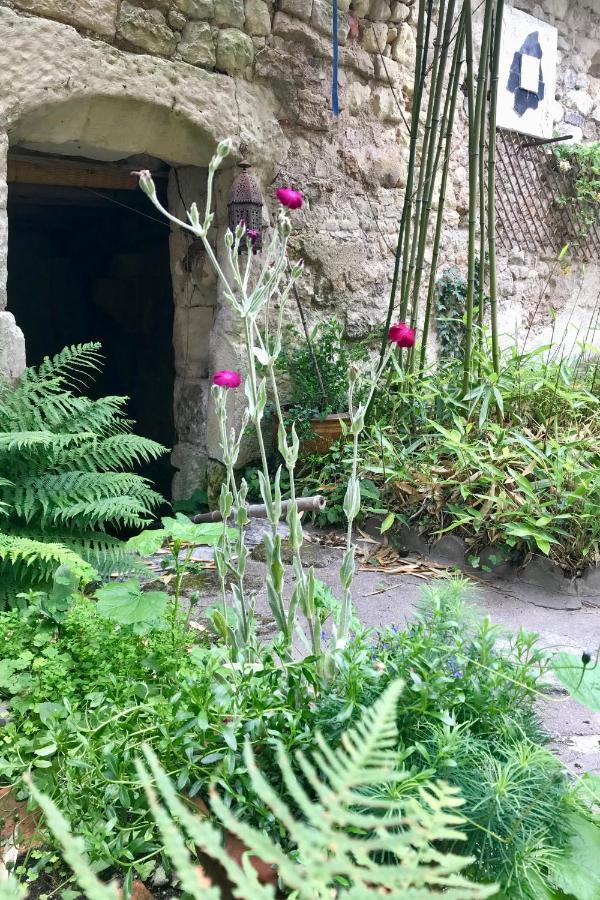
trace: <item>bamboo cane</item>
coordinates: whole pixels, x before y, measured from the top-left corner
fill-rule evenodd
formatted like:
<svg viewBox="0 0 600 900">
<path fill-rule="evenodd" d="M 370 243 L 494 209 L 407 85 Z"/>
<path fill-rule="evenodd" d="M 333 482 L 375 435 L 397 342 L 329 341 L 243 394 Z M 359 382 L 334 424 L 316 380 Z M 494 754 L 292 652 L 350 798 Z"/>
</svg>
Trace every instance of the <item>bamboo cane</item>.
<svg viewBox="0 0 600 900">
<path fill-rule="evenodd" d="M 415 328 L 417 324 L 420 292 L 429 224 L 433 200 L 435 177 L 438 170 L 444 136 L 440 128 L 440 110 L 445 82 L 446 68 L 456 0 L 449 0 L 445 18 L 441 6 L 439 13 L 440 17 L 437 40 L 441 40 L 437 65 L 432 71 L 432 88 L 433 102 L 427 158 L 425 165 L 424 194 L 418 237 L 418 248 L 412 290 L 411 327 Z M 414 350 L 411 350 L 411 369 L 414 363 Z M 441 134 L 437 140 L 439 129 Z"/>
<path fill-rule="evenodd" d="M 487 214 L 489 294 L 493 370 L 498 374 L 500 369 L 499 341 L 497 315 L 497 281 L 496 248 L 495 191 L 496 161 L 496 120 L 499 74 L 499 66 L 504 0 L 497 0 L 491 68 L 490 83 L 488 155 L 488 191 Z"/>
<path fill-rule="evenodd" d="M 302 497 L 296 499 L 297 508 L 299 512 L 308 511 L 316 511 L 320 512 L 324 510 L 326 506 L 326 498 L 322 495 L 317 495 L 313 497 Z M 216 510 L 208 513 L 198 514 L 192 517 L 192 522 L 199 524 L 224 521 L 220 511 Z M 267 518 L 267 509 L 265 504 L 254 504 L 247 507 L 247 513 L 249 517 L 263 518 Z M 281 516 L 284 517 L 287 513 L 289 509 L 291 501 L 284 501 L 281 505 Z"/>
<path fill-rule="evenodd" d="M 414 196 L 410 196 L 411 208 L 411 227 L 405 234 L 401 289 L 400 318 L 404 321 L 407 315 L 411 280 L 414 268 L 417 243 L 417 232 L 420 219 L 419 212 L 422 199 L 423 185 L 429 133 L 429 128 L 432 111 L 432 102 L 433 90 L 430 90 L 421 145 L 417 186 Z M 427 0 L 426 23 L 425 33 L 421 50 L 421 75 L 419 89 L 419 101 L 416 119 L 417 139 L 419 134 L 420 108 L 428 72 L 427 64 L 433 9 L 433 0 Z M 439 52 L 439 43 L 434 49 L 434 62 Z"/>
<path fill-rule="evenodd" d="M 412 105 L 407 180 L 398 236 L 392 282 L 384 332 L 380 352 L 380 364 L 384 357 L 388 342 L 388 334 L 395 306 L 396 297 L 400 274 L 400 269 L 410 217 L 412 205 L 412 199 L 420 107 L 421 67 L 423 59 L 425 0 L 420 0 L 417 28 L 417 53 L 416 57 L 414 89 Z"/>
<path fill-rule="evenodd" d="M 480 126 L 485 98 L 485 89 L 489 59 L 489 48 L 494 0 L 486 0 L 480 58 L 477 77 L 477 90 L 475 95 L 473 52 L 472 8 L 470 0 L 464 0 L 467 6 L 466 23 L 467 77 L 467 90 L 469 121 L 469 208 L 468 265 L 464 357 L 462 394 L 466 395 L 469 389 L 471 372 L 475 268 L 475 259 L 478 195 L 479 158 L 481 150 L 480 143 Z"/>
<path fill-rule="evenodd" d="M 459 91 L 460 79 L 461 59 L 464 46 L 465 29 L 464 18 L 465 9 L 463 8 L 460 17 L 456 38 L 443 117 L 443 125 L 440 137 L 440 148 L 444 142 L 444 154 L 438 204 L 437 216 L 429 275 L 427 295 L 421 340 L 420 363 L 420 373 L 425 368 L 426 353 L 437 274 L 437 267 L 439 258 L 443 225 L 443 218 L 449 170 L 450 157 L 456 108 Z"/>
</svg>

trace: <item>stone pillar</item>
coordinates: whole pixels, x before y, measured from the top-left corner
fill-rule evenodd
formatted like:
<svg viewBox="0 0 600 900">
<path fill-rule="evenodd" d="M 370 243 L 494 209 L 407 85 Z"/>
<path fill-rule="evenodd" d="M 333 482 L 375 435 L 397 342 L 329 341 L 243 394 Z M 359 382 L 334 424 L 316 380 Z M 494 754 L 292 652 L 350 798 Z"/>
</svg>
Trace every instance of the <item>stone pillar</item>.
<svg viewBox="0 0 600 900">
<path fill-rule="evenodd" d="M 238 371 L 245 381 L 247 364 L 242 322 L 223 295 L 222 285 L 218 284 L 217 306 L 213 328 L 210 338 L 210 373 L 223 369 Z M 227 272 L 227 257 L 224 239 L 228 224 L 228 206 L 232 181 L 239 170 L 235 168 L 220 170 L 215 183 L 215 201 L 216 223 L 215 250 L 223 270 Z M 220 461 L 222 457 L 217 420 L 211 403 L 209 403 L 207 442 L 208 457 L 212 461 Z M 243 412 L 247 405 L 246 397 L 242 385 L 241 389 L 228 391 L 228 412 L 230 425 L 237 429 L 240 425 Z M 257 442 L 250 429 L 242 444 L 238 461 L 238 469 L 259 458 Z"/>
<path fill-rule="evenodd" d="M 20 377 L 25 367 L 25 345 L 23 333 L 17 326 L 13 315 L 6 311 L 7 299 L 8 245 L 8 225 L 7 202 L 8 189 L 7 182 L 7 166 L 8 138 L 5 133 L 0 133 L 0 376 L 15 381 Z"/>
<path fill-rule="evenodd" d="M 207 404 L 209 389 L 209 343 L 213 322 L 216 299 L 216 277 L 200 241 L 196 241 L 190 233 L 173 225 L 170 239 L 172 276 L 175 306 L 173 340 L 175 359 L 175 374 L 174 417 L 177 439 L 172 455 L 172 464 L 177 470 L 173 482 L 173 499 L 186 499 L 195 491 L 206 487 L 207 454 L 206 438 Z M 180 218 L 186 219 L 185 209 L 195 201 L 202 211 L 206 193 L 206 169 L 192 167 L 182 167 L 171 171 L 169 182 L 169 209 Z"/>
</svg>

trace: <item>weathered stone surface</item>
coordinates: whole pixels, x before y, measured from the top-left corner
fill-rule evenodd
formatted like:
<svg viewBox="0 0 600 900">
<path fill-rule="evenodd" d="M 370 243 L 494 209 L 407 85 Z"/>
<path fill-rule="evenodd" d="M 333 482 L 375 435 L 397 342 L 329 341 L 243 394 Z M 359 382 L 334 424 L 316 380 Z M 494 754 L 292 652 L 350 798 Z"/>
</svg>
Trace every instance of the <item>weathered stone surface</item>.
<svg viewBox="0 0 600 900">
<path fill-rule="evenodd" d="M 312 26 L 320 33 L 329 36 L 333 35 L 333 9 L 332 0 L 313 0 L 313 7 L 310 21 Z M 341 45 L 346 42 L 348 31 L 347 9 L 344 11 L 338 3 L 338 40 Z"/>
<path fill-rule="evenodd" d="M 372 108 L 377 118 L 386 121 L 397 123 L 402 121 L 402 109 L 399 104 L 398 97 L 389 87 L 378 87 L 373 91 L 372 98 Z"/>
<path fill-rule="evenodd" d="M 546 13 L 558 19 L 564 19 L 568 10 L 569 0 L 544 0 L 544 6 Z"/>
<path fill-rule="evenodd" d="M 347 108 L 352 115 L 357 115 L 368 108 L 368 104 L 371 96 L 371 88 L 367 85 L 356 82 L 352 82 L 348 87 L 345 95 Z"/>
<path fill-rule="evenodd" d="M 582 129 L 585 127 L 586 121 L 585 117 L 580 113 L 573 109 L 565 110 L 564 118 L 564 122 L 568 124 L 576 127 Z"/>
<path fill-rule="evenodd" d="M 189 22 L 185 27 L 182 35 L 182 39 L 177 48 L 183 59 L 190 64 L 213 68 L 216 62 L 215 47 L 210 24 L 205 22 Z"/>
<path fill-rule="evenodd" d="M 259 36 L 265 36 L 271 34 L 271 13 L 267 4 L 264 0 L 246 0 L 245 7 L 245 29 L 249 34 Z"/>
<path fill-rule="evenodd" d="M 181 12 L 175 9 L 171 9 L 168 14 L 168 23 L 171 28 L 175 31 L 182 31 L 185 27 L 187 20 L 185 15 Z"/>
<path fill-rule="evenodd" d="M 202 490 L 206 488 L 207 476 L 207 459 L 205 447 L 187 443 L 178 443 L 173 449 L 171 456 L 171 463 L 176 470 L 173 480 L 172 492 L 174 501 L 188 499 L 197 490 Z"/>
<path fill-rule="evenodd" d="M 151 54 L 162 56 L 169 56 L 176 50 L 176 38 L 173 32 L 169 27 L 163 14 L 158 10 L 145 10 L 135 6 L 128 2 L 123 2 L 120 9 L 117 27 L 117 34 L 120 39 L 142 49 Z"/>
<path fill-rule="evenodd" d="M 591 112 L 594 105 L 594 101 L 590 94 L 583 90 L 571 90 L 567 92 L 565 99 L 566 104 L 576 109 L 582 116 L 588 116 Z"/>
<path fill-rule="evenodd" d="M 282 0 L 280 7 L 281 11 L 307 22 L 309 21 L 312 13 L 313 4 L 313 0 Z"/>
<path fill-rule="evenodd" d="M 214 0 L 214 15 L 216 24 L 222 26 L 231 26 L 237 28 L 242 28 L 245 20 L 244 4 L 243 0 Z"/>
<path fill-rule="evenodd" d="M 398 37 L 392 46 L 392 58 L 402 66 L 413 69 L 416 57 L 416 39 L 412 28 L 405 22 L 401 25 Z"/>
<path fill-rule="evenodd" d="M 376 53 L 383 52 L 387 42 L 387 36 L 388 28 L 385 23 L 371 22 L 365 25 L 362 37 L 362 46 L 368 53 Z"/>
<path fill-rule="evenodd" d="M 2 311 L 0 315 L 0 375 L 12 382 L 21 376 L 25 368 L 25 343 L 23 334 L 16 324 L 14 316 L 10 312 Z"/>
<path fill-rule="evenodd" d="M 391 15 L 390 5 L 388 0 L 370 0 L 368 15 L 372 20 L 381 22 L 389 20 Z"/>
<path fill-rule="evenodd" d="M 115 36 L 118 0 L 72 0 L 15 0 L 14 4 L 17 8 L 43 16 L 81 28 L 89 30 L 99 35 L 110 37 Z"/>
<path fill-rule="evenodd" d="M 175 8 L 193 20 L 204 20 L 214 18 L 214 0 L 173 0 Z"/>
<path fill-rule="evenodd" d="M 350 7 L 354 13 L 357 17 L 362 18 L 368 14 L 370 5 L 370 0 L 352 0 Z"/>
<path fill-rule="evenodd" d="M 248 67 L 252 65 L 254 57 L 254 46 L 250 37 L 237 29 L 229 28 L 220 30 L 217 39 L 217 68 L 231 75 L 244 73 Z"/>
<path fill-rule="evenodd" d="M 109 153 L 117 150 L 120 158 L 142 152 L 183 165 L 207 166 L 217 141 L 230 134 L 235 143 L 244 142 L 250 158 L 268 161 L 264 147 L 269 147 L 274 159 L 285 157 L 287 142 L 275 115 L 274 96 L 262 86 L 240 83 L 235 87 L 230 78 L 182 63 L 135 54 L 81 38 L 73 29 L 45 19 L 24 18 L 0 6 L 0 46 L 5 47 L 5 66 L 0 69 L 0 118 L 8 124 L 14 143 L 76 145 L 77 155 L 92 155 L 100 148 Z"/>
<path fill-rule="evenodd" d="M 175 311 L 173 338 L 177 374 L 186 378 L 206 378 L 208 374 L 210 334 L 214 318 L 214 311 L 212 307 L 206 307 L 196 306 L 192 307 L 178 306 Z"/>
<path fill-rule="evenodd" d="M 178 437 L 181 442 L 202 445 L 205 441 L 208 396 L 210 388 L 208 380 L 204 378 L 187 379 L 177 378 L 175 386 L 174 401 L 174 416 Z"/>
<path fill-rule="evenodd" d="M 410 14 L 410 9 L 404 2 L 392 2 L 391 7 L 391 22 L 400 23 L 406 21 Z"/>
</svg>

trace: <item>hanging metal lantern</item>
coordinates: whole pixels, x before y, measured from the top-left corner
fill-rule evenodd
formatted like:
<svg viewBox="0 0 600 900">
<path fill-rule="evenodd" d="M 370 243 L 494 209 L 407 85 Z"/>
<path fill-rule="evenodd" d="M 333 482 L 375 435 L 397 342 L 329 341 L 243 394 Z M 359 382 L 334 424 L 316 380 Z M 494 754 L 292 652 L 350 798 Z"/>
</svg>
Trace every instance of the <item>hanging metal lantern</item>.
<svg viewBox="0 0 600 900">
<path fill-rule="evenodd" d="M 263 198 L 258 183 L 252 174 L 248 171 L 251 167 L 247 161 L 243 161 L 238 164 L 243 171 L 235 178 L 232 186 L 230 201 L 228 205 L 229 213 L 229 227 L 233 233 L 237 227 L 242 221 L 246 226 L 247 234 L 254 250 L 260 250 L 262 246 L 262 216 Z M 241 243 L 240 250 L 246 249 L 246 240 Z"/>
</svg>

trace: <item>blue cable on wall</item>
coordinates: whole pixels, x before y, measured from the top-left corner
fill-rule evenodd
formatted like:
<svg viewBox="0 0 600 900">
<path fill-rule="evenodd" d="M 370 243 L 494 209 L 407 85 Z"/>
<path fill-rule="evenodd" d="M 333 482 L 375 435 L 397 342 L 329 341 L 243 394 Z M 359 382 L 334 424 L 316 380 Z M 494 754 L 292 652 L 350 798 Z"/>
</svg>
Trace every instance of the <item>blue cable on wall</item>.
<svg viewBox="0 0 600 900">
<path fill-rule="evenodd" d="M 333 12 L 333 60 L 332 83 L 332 111 L 335 116 L 339 115 L 338 77 L 339 62 L 338 45 L 338 0 L 333 0 L 332 6 Z"/>
</svg>

